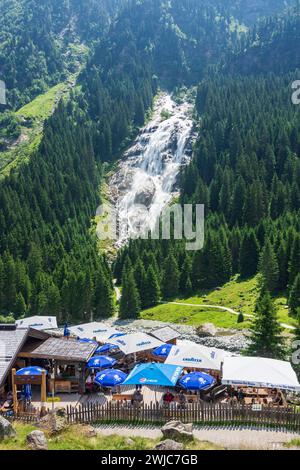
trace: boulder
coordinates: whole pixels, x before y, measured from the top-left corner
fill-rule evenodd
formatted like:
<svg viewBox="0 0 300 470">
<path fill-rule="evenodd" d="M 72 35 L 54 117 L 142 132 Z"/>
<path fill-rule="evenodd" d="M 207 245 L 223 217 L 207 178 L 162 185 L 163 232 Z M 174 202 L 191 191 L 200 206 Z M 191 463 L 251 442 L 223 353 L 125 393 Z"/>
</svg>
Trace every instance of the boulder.
<svg viewBox="0 0 300 470">
<path fill-rule="evenodd" d="M 148 208 L 151 204 L 153 200 L 155 193 L 156 190 L 154 182 L 152 180 L 148 180 L 144 186 L 143 186 L 139 192 L 137 192 L 135 198 L 134 203 L 136 204 L 140 204 Z"/>
<path fill-rule="evenodd" d="M 132 440 L 134 439 L 128 438 L 125 440 L 126 445 L 128 446 L 132 446 L 136 443 Z"/>
<path fill-rule="evenodd" d="M 184 450 L 184 445 L 175 441 L 170 439 L 166 439 L 155 446 L 154 450 L 167 451 L 175 451 Z"/>
<path fill-rule="evenodd" d="M 86 438 L 96 438 L 98 434 L 97 433 L 95 429 L 91 426 L 85 426 L 83 429 L 83 433 Z"/>
<path fill-rule="evenodd" d="M 171 421 L 167 423 L 162 427 L 161 431 L 163 435 L 166 439 L 171 439 L 177 441 L 190 441 L 194 439 L 193 432 L 193 424 L 185 424 L 180 421 Z"/>
<path fill-rule="evenodd" d="M 40 450 L 38 451 L 44 450 L 48 450 L 48 443 L 45 435 L 43 431 L 35 430 L 28 434 L 26 438 L 26 441 L 29 447 L 33 450 Z"/>
<path fill-rule="evenodd" d="M 0 441 L 4 439 L 9 438 L 15 437 L 16 433 L 16 432 L 9 421 L 4 418 L 0 416 Z"/>
<path fill-rule="evenodd" d="M 215 337 L 217 333 L 218 330 L 217 329 L 213 324 L 209 323 L 208 323 L 198 327 L 196 331 L 198 336 L 201 337 Z"/>
<path fill-rule="evenodd" d="M 47 431 L 52 435 L 56 434 L 68 428 L 68 424 L 64 412 L 59 409 L 53 413 L 52 412 L 41 418 L 38 424 L 38 427 Z"/>
</svg>

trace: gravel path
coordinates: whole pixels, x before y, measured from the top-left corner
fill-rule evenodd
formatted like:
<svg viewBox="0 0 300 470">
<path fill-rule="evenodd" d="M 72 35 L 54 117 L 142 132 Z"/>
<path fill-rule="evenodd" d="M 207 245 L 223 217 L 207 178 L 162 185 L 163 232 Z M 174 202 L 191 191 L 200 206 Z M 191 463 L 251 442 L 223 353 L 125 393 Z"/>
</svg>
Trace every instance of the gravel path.
<svg viewBox="0 0 300 470">
<path fill-rule="evenodd" d="M 300 435 L 283 431 L 262 430 L 241 428 L 237 429 L 233 428 L 199 428 L 195 427 L 194 434 L 198 440 L 210 442 L 216 445 L 232 450 L 284 450 L 283 444 L 296 438 L 300 439 Z M 95 429 L 103 435 L 107 436 L 115 434 L 127 437 L 143 437 L 151 439 L 163 438 L 160 429 L 156 427 L 147 426 L 143 427 L 139 426 L 135 427 L 131 426 L 127 426 L 123 427 L 110 425 L 100 425 Z"/>
</svg>

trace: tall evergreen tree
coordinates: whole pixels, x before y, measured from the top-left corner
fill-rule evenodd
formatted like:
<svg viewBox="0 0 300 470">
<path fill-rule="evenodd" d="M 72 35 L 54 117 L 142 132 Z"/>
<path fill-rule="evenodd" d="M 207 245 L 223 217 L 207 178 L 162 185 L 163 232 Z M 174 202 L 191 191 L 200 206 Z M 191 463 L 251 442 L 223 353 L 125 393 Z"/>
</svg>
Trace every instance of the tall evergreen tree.
<svg viewBox="0 0 300 470">
<path fill-rule="evenodd" d="M 259 269 L 263 277 L 263 282 L 266 288 L 272 293 L 277 289 L 279 280 L 279 269 L 277 260 L 275 252 L 271 243 L 269 239 L 267 240 L 261 254 L 259 264 Z"/>
<path fill-rule="evenodd" d="M 138 318 L 140 312 L 141 306 L 141 302 L 138 290 L 136 286 L 133 270 L 131 269 L 128 270 L 124 269 L 122 277 L 122 295 L 120 303 L 120 318 L 126 319 L 131 318 Z"/>
<path fill-rule="evenodd" d="M 254 275 L 257 273 L 259 257 L 259 245 L 254 231 L 246 229 L 241 243 L 239 259 L 240 271 L 241 276 L 246 278 Z"/>
<path fill-rule="evenodd" d="M 251 344 L 247 350 L 247 354 L 260 357 L 268 357 L 278 359 L 284 359 L 286 351 L 284 341 L 282 337 L 282 329 L 278 321 L 276 308 L 269 292 L 262 286 L 261 292 L 256 304 L 255 315 L 251 329 L 251 334 L 250 338 Z"/>
<path fill-rule="evenodd" d="M 298 234 L 297 234 L 294 239 L 292 246 L 291 252 L 291 256 L 289 266 L 289 284 L 290 288 L 292 287 L 295 280 L 300 271 L 300 235 Z"/>
<path fill-rule="evenodd" d="M 153 307 L 158 304 L 160 297 L 160 289 L 159 284 L 154 268 L 150 265 L 147 271 L 145 282 L 144 293 L 144 297 L 142 301 L 143 308 L 149 308 Z"/>
<path fill-rule="evenodd" d="M 179 292 L 179 285 L 180 275 L 177 262 L 173 254 L 174 253 L 170 253 L 166 259 L 163 266 L 162 292 L 164 298 L 169 299 L 173 298 L 177 296 Z"/>
<path fill-rule="evenodd" d="M 289 305 L 290 313 L 295 316 L 297 316 L 300 312 L 300 272 L 295 279 L 290 291 L 289 300 Z"/>
</svg>

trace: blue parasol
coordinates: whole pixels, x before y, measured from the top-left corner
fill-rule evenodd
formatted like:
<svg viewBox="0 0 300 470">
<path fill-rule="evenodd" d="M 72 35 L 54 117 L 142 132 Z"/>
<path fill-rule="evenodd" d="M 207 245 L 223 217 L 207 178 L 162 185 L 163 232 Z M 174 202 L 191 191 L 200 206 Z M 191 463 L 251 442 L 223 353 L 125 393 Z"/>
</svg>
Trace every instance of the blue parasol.
<svg viewBox="0 0 300 470">
<path fill-rule="evenodd" d="M 67 324 L 65 324 L 64 331 L 64 337 L 70 337 L 70 331 Z"/>
<path fill-rule="evenodd" d="M 167 358 L 169 355 L 173 346 L 174 345 L 168 344 L 164 344 L 158 347 L 159 348 L 154 349 L 153 354 L 156 356 L 164 358 Z"/>
<path fill-rule="evenodd" d="M 111 344 L 106 344 L 102 346 L 99 346 L 95 352 L 96 356 L 97 355 L 109 352 L 109 351 L 114 349 L 118 349 L 119 348 L 115 345 Z"/>
<path fill-rule="evenodd" d="M 116 360 L 107 356 L 94 356 L 88 361 L 87 366 L 88 368 L 92 369 L 96 369 L 109 368 L 114 366 L 117 362 Z"/>
<path fill-rule="evenodd" d="M 111 339 L 119 337 L 126 336 L 126 334 L 124 333 L 116 333 L 112 335 L 107 339 Z"/>
<path fill-rule="evenodd" d="M 18 376 L 41 376 L 43 371 L 44 372 L 45 372 L 47 376 L 47 372 L 46 370 L 39 367 L 26 367 L 28 368 L 23 368 L 17 371 L 16 374 Z"/>
<path fill-rule="evenodd" d="M 151 363 L 137 365 L 129 375 L 124 384 L 125 385 L 149 385 L 158 386 L 175 387 L 178 380 L 183 370 L 181 366 L 161 364 Z"/>
<path fill-rule="evenodd" d="M 128 375 L 123 372 L 119 370 L 109 369 L 108 370 L 104 370 L 103 372 L 98 373 L 94 380 L 94 383 L 103 387 L 114 387 L 121 384 L 126 380 L 127 376 Z"/>
<path fill-rule="evenodd" d="M 209 388 L 215 383 L 215 378 L 207 374 L 199 372 L 194 372 L 184 376 L 180 381 L 179 384 L 184 388 L 188 390 L 203 390 Z"/>
<path fill-rule="evenodd" d="M 23 390 L 24 398 L 27 400 L 31 400 L 32 396 L 31 389 L 31 385 L 29 384 L 25 384 Z"/>
<path fill-rule="evenodd" d="M 80 338 L 77 340 L 81 343 L 86 343 L 96 345 L 98 345 L 98 342 L 94 340 L 87 338 Z"/>
</svg>

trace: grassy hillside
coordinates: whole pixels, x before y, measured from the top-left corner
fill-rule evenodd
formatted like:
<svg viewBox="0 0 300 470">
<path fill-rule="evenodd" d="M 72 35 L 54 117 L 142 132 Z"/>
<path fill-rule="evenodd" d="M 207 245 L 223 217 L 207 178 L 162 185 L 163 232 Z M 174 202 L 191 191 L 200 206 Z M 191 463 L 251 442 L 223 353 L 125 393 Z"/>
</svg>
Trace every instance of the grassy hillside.
<svg viewBox="0 0 300 470">
<path fill-rule="evenodd" d="M 44 121 L 49 118 L 53 112 L 57 104 L 64 94 L 67 94 L 72 82 L 71 78 L 68 82 L 59 84 L 53 87 L 43 94 L 39 96 L 16 112 L 21 125 L 21 135 L 6 151 L 0 152 L 0 175 L 5 176 L 9 175 L 10 171 L 20 163 L 26 163 L 32 154 L 38 147 L 41 141 L 43 130 Z"/>
<path fill-rule="evenodd" d="M 116 435 L 110 436 L 104 436 L 100 435 L 93 438 L 88 437 L 87 429 L 83 426 L 73 426 L 54 437 L 48 437 L 49 450 L 151 450 L 159 441 L 140 437 L 121 437 Z M 36 428 L 34 426 L 21 424 L 15 424 L 15 428 L 17 432 L 17 437 L 0 443 L 0 451 L 7 450 L 26 450 L 26 436 Z M 186 445 L 186 450 L 222 450 L 220 447 L 208 442 L 195 441 Z M 127 441 L 130 438 L 132 442 Z"/>
<path fill-rule="evenodd" d="M 246 316 L 254 314 L 256 300 L 258 295 L 258 279 L 256 277 L 242 281 L 237 278 L 226 284 L 219 290 L 215 290 L 202 292 L 195 296 L 185 299 L 176 299 L 175 302 L 195 305 L 194 307 L 184 306 L 172 304 L 164 304 L 142 312 L 142 318 L 147 319 L 178 323 L 183 323 L 189 325 L 200 325 L 209 322 L 220 328 L 231 328 L 242 329 L 250 327 L 250 320 Z M 285 323 L 292 326 L 296 326 L 297 322 L 294 318 L 290 317 L 286 307 L 287 301 L 286 296 L 283 294 L 275 297 L 275 303 L 278 308 L 278 315 L 280 322 Z M 218 309 L 206 307 L 197 307 L 196 305 L 207 305 L 229 308 L 245 315 L 245 319 L 244 323 L 238 323 L 236 315 Z"/>
</svg>

